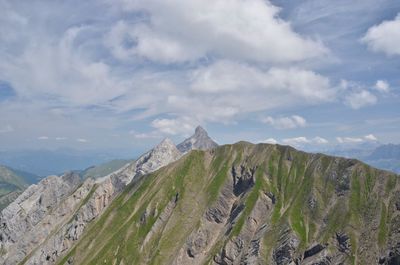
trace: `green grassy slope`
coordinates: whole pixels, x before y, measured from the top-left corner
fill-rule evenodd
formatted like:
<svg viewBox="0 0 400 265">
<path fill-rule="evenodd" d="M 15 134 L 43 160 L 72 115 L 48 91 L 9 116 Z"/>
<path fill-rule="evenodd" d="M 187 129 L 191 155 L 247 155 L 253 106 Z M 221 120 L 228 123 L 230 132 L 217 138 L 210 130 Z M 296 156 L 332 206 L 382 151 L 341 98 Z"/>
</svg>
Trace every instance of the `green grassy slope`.
<svg viewBox="0 0 400 265">
<path fill-rule="evenodd" d="M 172 263 L 193 232 L 199 229 L 206 211 L 218 202 L 223 188 L 231 180 L 233 167 L 254 168 L 254 183 L 237 197 L 235 205 L 243 205 L 243 210 L 226 226 L 231 228 L 220 234 L 212 245 L 203 262 L 211 262 L 217 253 L 221 253 L 229 240 L 233 240 L 243 233 L 250 216 L 262 196 L 266 194 L 274 198 L 271 216 L 265 219 L 268 228 L 263 235 L 260 248 L 260 260 L 266 264 L 273 264 L 274 251 L 278 248 L 282 230 L 288 229 L 300 242 L 293 255 L 301 258 L 304 252 L 316 243 L 326 245 L 329 251 L 334 252 L 337 246 L 336 238 L 338 233 L 344 233 L 349 236 L 350 245 L 345 256 L 345 264 L 367 264 L 372 254 L 374 258 L 387 248 L 391 232 L 389 224 L 393 224 L 396 213 L 394 208 L 395 192 L 399 190 L 398 175 L 372 168 L 358 161 L 327 156 L 320 154 L 307 154 L 286 146 L 260 144 L 256 145 L 241 142 L 234 145 L 224 145 L 212 151 L 193 151 L 174 163 L 131 184 L 86 231 L 83 237 L 58 264 L 65 264 L 70 260 L 77 264 L 168 264 Z"/>
<path fill-rule="evenodd" d="M 83 179 L 90 178 L 88 177 L 97 178 L 103 177 L 121 168 L 128 163 L 132 161 L 130 160 L 116 159 L 108 162 L 85 169 L 81 174 Z"/>
<path fill-rule="evenodd" d="M 0 166 L 0 211 L 4 208 L 16 198 L 27 186 L 33 182 L 35 175 L 15 170 L 9 168 L 4 166 Z"/>
</svg>

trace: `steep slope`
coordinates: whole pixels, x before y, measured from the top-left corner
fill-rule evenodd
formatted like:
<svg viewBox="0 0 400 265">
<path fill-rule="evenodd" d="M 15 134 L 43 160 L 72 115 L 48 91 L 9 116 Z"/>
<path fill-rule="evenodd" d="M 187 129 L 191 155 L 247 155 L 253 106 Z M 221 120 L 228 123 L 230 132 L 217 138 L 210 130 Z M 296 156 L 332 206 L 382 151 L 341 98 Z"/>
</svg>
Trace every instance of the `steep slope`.
<svg viewBox="0 0 400 265">
<path fill-rule="evenodd" d="M 214 148 L 218 146 L 219 145 L 215 142 L 209 137 L 207 132 L 200 126 L 198 126 L 195 130 L 195 134 L 190 137 L 186 139 L 181 143 L 177 145 L 178 150 L 183 153 L 185 153 L 191 150 L 206 150 Z"/>
<path fill-rule="evenodd" d="M 62 177 L 52 176 L 43 180 L 37 185 L 30 186 L 27 190 L 5 209 L 0 213 L 0 239 L 1 247 L 0 264 L 51 264 L 67 251 L 80 237 L 87 227 L 131 181 L 168 164 L 180 158 L 181 154 L 169 139 L 166 139 L 157 146 L 134 162 L 128 164 L 119 170 L 107 176 L 94 180 L 89 178 L 82 183 L 78 174 L 74 173 L 66 174 Z"/>
<path fill-rule="evenodd" d="M 372 168 L 356 160 L 305 153 L 286 146 L 260 144 L 256 145 L 241 142 L 234 145 L 227 145 L 208 151 L 193 151 L 170 165 L 130 183 L 97 220 L 85 232 L 58 264 L 279 264 L 400 264 L 400 184 L 397 175 Z"/>
<path fill-rule="evenodd" d="M 8 205 L 20 195 L 24 189 L 26 189 L 29 184 L 31 184 L 35 176 L 31 174 L 25 172 L 14 170 L 8 167 L 2 166 L 0 164 L 0 210 L 4 209 Z"/>
</svg>

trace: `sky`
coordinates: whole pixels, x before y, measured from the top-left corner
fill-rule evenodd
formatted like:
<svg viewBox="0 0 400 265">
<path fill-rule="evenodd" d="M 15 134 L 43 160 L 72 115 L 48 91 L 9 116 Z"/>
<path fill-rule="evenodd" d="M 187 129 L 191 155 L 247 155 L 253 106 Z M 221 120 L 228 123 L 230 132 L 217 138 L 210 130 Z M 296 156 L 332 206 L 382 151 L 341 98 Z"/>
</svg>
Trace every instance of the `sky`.
<svg viewBox="0 0 400 265">
<path fill-rule="evenodd" d="M 206 128 L 211 136 L 220 144 L 232 143 L 240 140 L 287 144 L 297 147 L 311 146 L 321 150 L 335 146 L 368 143 L 400 143 L 400 0 L 306 0 L 302 1 L 280 0 L 156 0 L 38 1 L 0 0 L 0 150 L 73 148 L 78 149 L 97 149 L 146 150 L 167 136 L 178 142 L 190 135 L 199 124 Z"/>
</svg>

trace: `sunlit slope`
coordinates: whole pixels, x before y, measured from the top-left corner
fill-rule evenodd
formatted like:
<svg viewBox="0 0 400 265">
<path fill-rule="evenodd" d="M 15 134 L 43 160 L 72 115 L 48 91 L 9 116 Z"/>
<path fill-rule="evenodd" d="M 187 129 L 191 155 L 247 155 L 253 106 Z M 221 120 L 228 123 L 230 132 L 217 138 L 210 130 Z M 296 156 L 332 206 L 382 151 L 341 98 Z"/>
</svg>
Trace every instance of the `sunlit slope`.
<svg viewBox="0 0 400 265">
<path fill-rule="evenodd" d="M 286 146 L 259 144 L 240 143 L 222 146 L 212 151 L 193 151 L 176 162 L 132 183 L 110 206 L 102 216 L 88 228 L 83 237 L 59 263 L 88 264 L 288 264 L 295 261 L 299 264 L 370 264 L 389 264 L 399 258 L 395 248 L 400 238 L 400 190 L 396 175 L 367 166 L 359 161 L 302 152 Z"/>
</svg>

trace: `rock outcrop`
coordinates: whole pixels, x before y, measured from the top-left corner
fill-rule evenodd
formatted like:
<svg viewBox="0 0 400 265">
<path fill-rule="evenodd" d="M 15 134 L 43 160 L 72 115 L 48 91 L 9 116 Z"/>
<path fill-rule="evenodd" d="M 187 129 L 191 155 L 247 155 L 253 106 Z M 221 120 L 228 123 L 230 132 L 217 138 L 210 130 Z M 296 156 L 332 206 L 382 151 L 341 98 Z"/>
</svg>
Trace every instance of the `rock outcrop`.
<svg viewBox="0 0 400 265">
<path fill-rule="evenodd" d="M 191 150 L 208 150 L 214 148 L 218 146 L 218 144 L 209 137 L 207 132 L 200 126 L 198 126 L 195 130 L 195 134 L 185 140 L 181 143 L 177 145 L 177 147 L 180 152 L 185 153 Z"/>
</svg>

